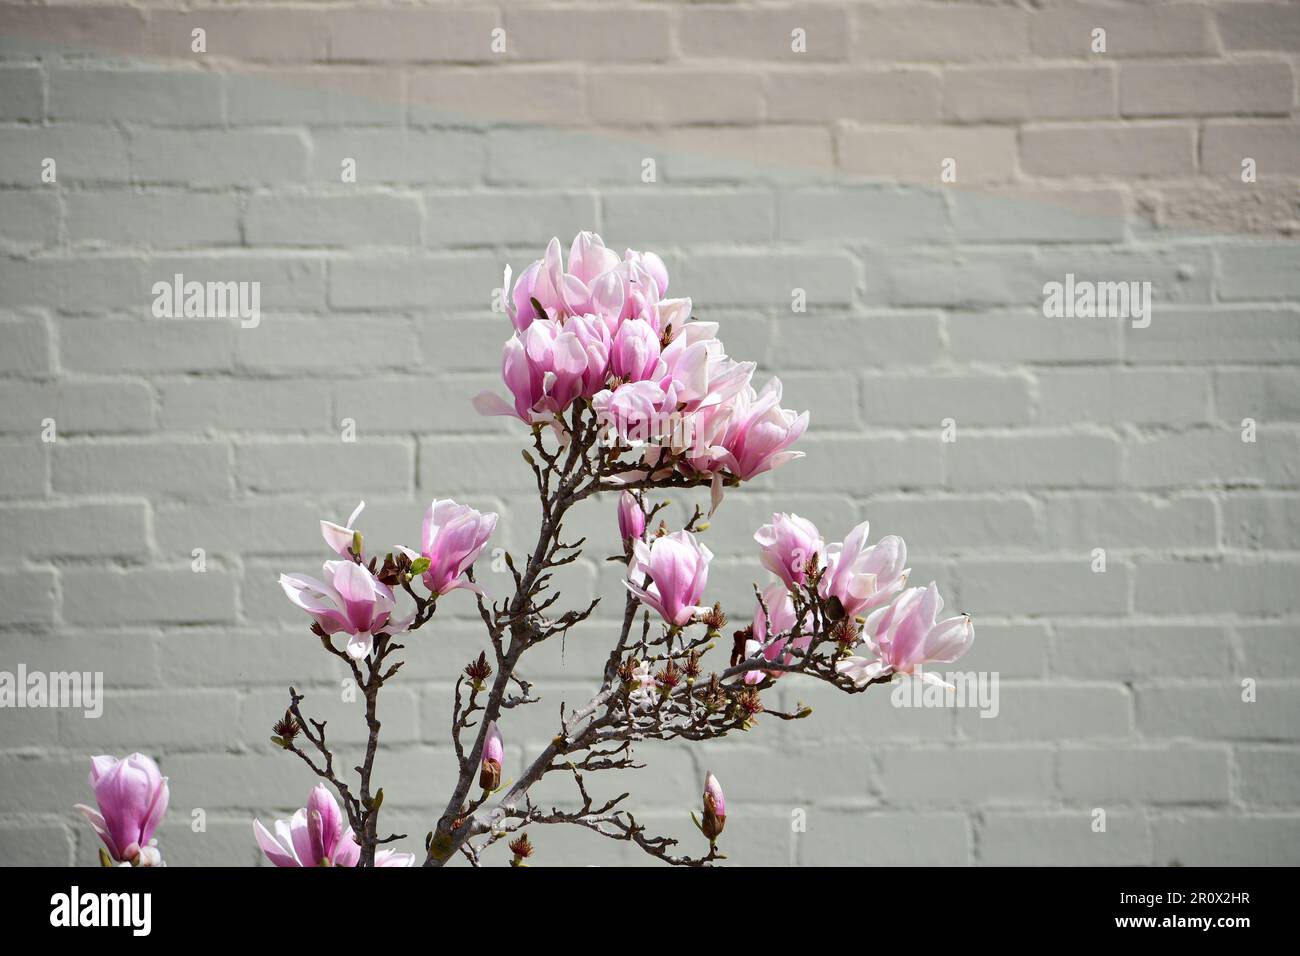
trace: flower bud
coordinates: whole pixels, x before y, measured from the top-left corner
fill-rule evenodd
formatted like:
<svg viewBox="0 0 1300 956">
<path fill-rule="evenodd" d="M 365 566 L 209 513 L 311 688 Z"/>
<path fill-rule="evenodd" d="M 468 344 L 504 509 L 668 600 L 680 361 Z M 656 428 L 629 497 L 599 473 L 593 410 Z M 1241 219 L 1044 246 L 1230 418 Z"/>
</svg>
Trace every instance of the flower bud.
<svg viewBox="0 0 1300 956">
<path fill-rule="evenodd" d="M 501 784 L 502 764 L 504 753 L 503 740 L 494 720 L 489 726 L 487 736 L 484 745 L 479 781 L 480 787 L 487 792 L 498 790 Z"/>
<path fill-rule="evenodd" d="M 645 530 L 645 515 L 636 497 L 631 492 L 625 491 L 620 495 L 617 514 L 620 537 L 624 542 L 643 539 Z"/>
<path fill-rule="evenodd" d="M 703 798 L 703 815 L 700 829 L 712 844 L 723 831 L 726 819 L 726 805 L 724 793 L 716 778 L 710 771 L 706 776 Z"/>
</svg>

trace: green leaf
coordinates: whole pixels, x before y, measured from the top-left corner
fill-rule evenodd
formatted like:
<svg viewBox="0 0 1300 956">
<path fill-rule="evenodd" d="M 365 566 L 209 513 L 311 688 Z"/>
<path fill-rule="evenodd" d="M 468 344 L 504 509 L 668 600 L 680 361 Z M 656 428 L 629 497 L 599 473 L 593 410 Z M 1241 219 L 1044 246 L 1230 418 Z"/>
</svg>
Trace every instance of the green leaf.
<svg viewBox="0 0 1300 956">
<path fill-rule="evenodd" d="M 411 574 L 414 576 L 422 575 L 429 570 L 431 563 L 430 558 L 423 556 L 412 561 L 411 566 Z"/>
</svg>

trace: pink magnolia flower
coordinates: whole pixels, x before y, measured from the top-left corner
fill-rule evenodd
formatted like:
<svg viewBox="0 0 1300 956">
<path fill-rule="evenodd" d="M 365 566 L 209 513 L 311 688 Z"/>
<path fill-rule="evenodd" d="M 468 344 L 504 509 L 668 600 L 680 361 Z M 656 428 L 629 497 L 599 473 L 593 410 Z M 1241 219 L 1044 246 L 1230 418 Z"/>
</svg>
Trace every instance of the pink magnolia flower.
<svg viewBox="0 0 1300 956">
<path fill-rule="evenodd" d="M 804 456 L 803 452 L 788 449 L 804 433 L 808 424 L 808 413 L 797 414 L 779 407 L 782 390 L 780 380 L 773 378 L 759 394 L 749 385 L 735 397 L 733 411 L 727 421 L 726 429 L 718 442 L 726 452 L 720 458 L 733 476 L 742 480 L 748 480 L 771 469 Z"/>
<path fill-rule="evenodd" d="M 113 861 L 141 866 L 161 864 L 161 857 L 150 841 L 169 804 L 168 781 L 151 758 L 141 753 L 134 753 L 120 760 L 107 754 L 93 757 L 89 780 L 99 810 L 83 804 L 76 805 L 104 844 Z"/>
<path fill-rule="evenodd" d="M 606 248 L 599 234 L 583 231 L 576 236 L 570 248 L 569 266 L 566 272 L 558 238 L 552 238 L 542 259 L 536 260 L 521 273 L 507 305 L 507 310 L 517 330 L 525 330 L 538 316 L 531 300 L 536 300 L 550 319 L 592 311 L 596 281 L 619 266 L 619 259 L 613 251 Z M 504 285 L 509 289 L 511 272 L 507 266 Z"/>
<path fill-rule="evenodd" d="M 351 514 L 346 525 L 342 526 L 326 520 L 321 521 L 321 533 L 328 547 L 343 558 L 353 557 L 352 548 L 355 541 L 356 533 L 354 525 L 359 515 L 365 506 L 365 502 L 361 501 Z M 360 553 L 355 556 L 360 558 Z"/>
<path fill-rule="evenodd" d="M 450 499 L 434 500 L 426 511 L 422 529 L 421 554 L 431 562 L 422 579 L 432 594 L 439 595 L 462 587 L 481 594 L 481 589 L 464 577 L 464 573 L 472 566 L 495 529 L 498 519 L 497 513 L 483 514 L 468 506 L 460 505 Z"/>
<path fill-rule="evenodd" d="M 657 612 L 669 625 L 679 627 L 689 624 L 697 613 L 702 614 L 709 610 L 700 604 L 707 581 L 708 565 L 713 556 L 711 551 L 685 530 L 655 538 L 651 543 L 639 540 L 634 542 L 632 559 L 629 563 L 629 575 L 624 585 L 642 601 Z"/>
<path fill-rule="evenodd" d="M 308 612 L 326 634 L 345 633 L 350 636 L 346 648 L 349 656 L 357 660 L 365 658 L 371 651 L 374 636 L 379 633 L 395 634 L 404 631 L 414 618 L 414 614 L 404 619 L 392 618 L 396 605 L 392 590 L 375 578 L 368 568 L 351 560 L 332 560 L 323 563 L 325 582 L 305 575 L 281 574 L 279 581 L 285 593 L 293 603 Z"/>
<path fill-rule="evenodd" d="M 887 602 L 904 587 L 911 570 L 906 566 L 906 545 L 898 536 L 886 536 L 874 546 L 866 546 L 870 523 L 864 521 L 853 529 L 843 543 L 834 543 L 826 550 L 824 574 L 819 584 L 819 592 L 824 599 L 837 598 L 848 617 L 853 617 L 878 607 Z"/>
<path fill-rule="evenodd" d="M 415 864 L 416 856 L 412 853 L 401 852 L 389 849 L 376 850 L 374 867 L 410 867 Z"/>
<path fill-rule="evenodd" d="M 762 593 L 761 601 L 757 601 L 751 629 L 752 637 L 746 642 L 745 653 L 747 658 L 756 658 L 761 654 L 766 661 L 788 664 L 793 660 L 792 654 L 786 650 L 790 632 L 796 624 L 796 614 L 790 591 L 780 583 L 769 585 Z M 765 674 L 777 680 L 781 675 L 782 671 L 749 670 L 744 673 L 744 683 L 756 684 L 761 682 Z M 810 634 L 797 639 L 792 646 L 801 651 L 807 648 L 812 639 Z"/>
<path fill-rule="evenodd" d="M 849 676 L 859 688 L 877 678 L 893 674 L 909 674 L 929 663 L 951 663 L 961 657 L 973 642 L 974 628 L 969 615 L 961 615 L 942 621 L 936 621 L 944 605 L 935 584 L 931 582 L 927 588 L 907 588 L 892 604 L 879 608 L 868 615 L 863 630 L 864 640 L 873 657 L 852 656 L 839 661 L 836 666 L 837 672 Z M 928 682 L 952 687 L 936 675 L 924 672 L 921 677 Z"/>
<path fill-rule="evenodd" d="M 639 540 L 644 536 L 646 519 L 641 504 L 631 492 L 625 491 L 620 495 L 617 513 L 620 539 L 625 542 L 631 539 Z"/>
<path fill-rule="evenodd" d="M 806 567 L 808 560 L 815 555 L 820 563 L 824 564 L 825 554 L 825 544 L 817 528 L 812 522 L 796 514 L 773 514 L 772 522 L 759 528 L 753 536 L 761 550 L 761 564 L 774 573 L 791 589 L 802 587 L 807 580 Z"/>
<path fill-rule="evenodd" d="M 257 819 L 254 825 L 255 839 L 265 855 L 276 867 L 356 866 L 361 855 L 351 827 L 344 829 L 343 816 L 335 798 L 323 784 L 317 784 L 310 794 L 307 807 L 296 811 L 290 820 L 276 820 L 274 837 Z"/>
<path fill-rule="evenodd" d="M 615 436 L 621 443 L 634 447 L 650 442 L 672 424 L 664 413 L 665 393 L 654 381 L 636 381 L 620 385 L 612 390 L 603 390 L 593 398 L 592 404 L 606 437 Z"/>
<path fill-rule="evenodd" d="M 610 356 L 609 373 L 625 382 L 647 380 L 661 377 L 666 368 L 660 358 L 661 348 L 658 332 L 645 320 L 638 318 L 623 322 L 614 335 Z"/>
<path fill-rule="evenodd" d="M 719 782 L 712 773 L 707 772 L 705 781 L 703 797 L 703 813 L 700 828 L 712 844 L 723 831 L 726 819 L 726 805 L 725 796 Z"/>
<path fill-rule="evenodd" d="M 586 342 L 573 330 L 554 320 L 547 319 L 534 321 L 507 341 L 503 349 L 502 368 L 503 381 L 513 398 L 513 404 L 509 404 L 493 392 L 485 391 L 474 397 L 473 404 L 480 414 L 515 416 L 528 423 L 551 420 L 582 394 L 588 383 L 591 341 Z"/>
<path fill-rule="evenodd" d="M 672 405 L 693 412 L 706 407 L 728 403 L 746 389 L 752 379 L 755 363 L 734 361 L 726 354 L 724 346 L 716 337 L 717 323 L 692 321 L 674 329 L 674 336 L 661 353 L 667 375 L 661 382 L 671 398 Z"/>
<path fill-rule="evenodd" d="M 585 354 L 586 364 L 581 377 L 581 397 L 590 398 L 606 387 L 611 361 L 612 339 L 607 325 L 601 317 L 593 315 L 577 315 L 565 320 L 564 329 L 576 337 Z"/>
</svg>

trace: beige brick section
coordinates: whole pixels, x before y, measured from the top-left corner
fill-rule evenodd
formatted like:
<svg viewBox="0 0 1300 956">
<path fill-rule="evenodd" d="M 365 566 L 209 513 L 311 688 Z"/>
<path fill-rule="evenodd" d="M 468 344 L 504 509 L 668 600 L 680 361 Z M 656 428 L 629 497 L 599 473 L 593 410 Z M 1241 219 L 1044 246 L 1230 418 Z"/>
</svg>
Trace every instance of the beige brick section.
<svg viewBox="0 0 1300 956">
<path fill-rule="evenodd" d="M 671 22 L 668 10 L 622 6 L 613 9 L 599 6 L 549 8 L 509 7 L 504 14 L 508 55 L 540 61 L 575 60 L 590 62 L 658 61 L 668 59 L 671 52 Z"/>
<path fill-rule="evenodd" d="M 370 6 L 343 9 L 328 17 L 307 14 L 327 26 L 330 60 L 390 62 L 397 61 L 431 62 L 438 61 L 470 62 L 487 60 L 499 56 L 490 50 L 491 30 L 499 24 L 499 16 L 494 9 L 457 8 L 443 5 L 430 9 L 407 9 Z"/>
<path fill-rule="evenodd" d="M 757 9 L 725 4 L 683 8 L 679 13 L 678 42 L 683 54 L 690 58 L 764 60 L 844 60 L 848 53 L 849 28 L 846 12 L 832 5 L 784 5 Z M 794 30 L 803 30 L 806 41 L 806 52 L 794 53 Z"/>
<path fill-rule="evenodd" d="M 239 9 L 211 8 L 189 12 L 150 10 L 148 35 L 151 49 L 161 55 L 181 59 L 192 59 L 192 31 L 201 26 L 207 33 L 207 56 L 248 60 L 297 61 L 324 60 L 328 47 L 328 25 L 305 10 L 261 9 L 250 7 Z"/>
<path fill-rule="evenodd" d="M 1242 160 L 1248 157 L 1255 160 L 1257 177 L 1300 176 L 1300 123 L 1293 121 L 1260 122 L 1215 121 L 1205 124 L 1201 134 L 1201 167 L 1206 174 L 1228 176 L 1241 183 Z"/>
<path fill-rule="evenodd" d="M 1123 124 L 1050 126 L 1025 127 L 1020 134 L 1020 159 L 1022 169 L 1029 175 L 1050 178 L 1091 177 L 1110 176 L 1131 179 L 1188 175 L 1195 171 L 1195 153 L 1196 131 L 1190 124 Z"/>
<path fill-rule="evenodd" d="M 1106 65 L 1097 66 L 1029 67 L 1013 69 L 958 68 L 945 71 L 943 84 L 944 118 L 964 122 L 1114 118 L 1117 114 L 1116 82 L 1113 69 Z"/>
<path fill-rule="evenodd" d="M 1199 3 L 1175 3 L 1146 5 L 1064 3 L 1054 9 L 1036 11 L 1031 18 L 1031 43 L 1034 54 L 1047 57 L 1127 57 L 1211 54 L 1215 49 L 1208 9 Z M 1093 31 L 1099 28 L 1105 30 L 1105 53 L 1093 53 Z"/>
<path fill-rule="evenodd" d="M 1220 3 L 1215 12 L 1215 20 L 1224 48 L 1229 51 L 1300 51 L 1300 5 L 1293 3 L 1246 3 Z"/>
<path fill-rule="evenodd" d="M 1120 112 L 1127 116 L 1155 116 L 1247 114 L 1287 114 L 1291 109 L 1294 79 L 1290 67 L 1283 63 L 1215 64 L 1133 64 L 1122 66 L 1120 73 Z"/>
<path fill-rule="evenodd" d="M 903 61 L 1004 61 L 1024 58 L 1029 52 L 1028 16 L 1022 11 L 996 7 L 924 4 L 893 6 L 878 9 L 862 6 L 855 9 L 856 28 L 855 59 L 876 62 Z"/>
<path fill-rule="evenodd" d="M 941 164 L 948 158 L 956 160 L 956 183 L 1004 182 L 1013 178 L 1016 164 L 1015 131 L 1003 128 L 918 127 L 914 128 L 849 126 L 841 130 L 837 138 L 838 163 L 846 172 L 871 177 L 896 178 L 907 182 L 940 184 Z"/>
<path fill-rule="evenodd" d="M 654 68 L 608 70 L 587 86 L 587 113 L 593 122 L 615 126 L 641 126 L 647 124 L 737 123 L 744 124 L 761 122 L 764 114 L 763 92 L 753 73 L 745 70 L 683 69 Z"/>
<path fill-rule="evenodd" d="M 773 71 L 768 78 L 768 119 L 775 121 L 805 122 L 845 119 L 873 122 L 923 123 L 939 119 L 940 81 L 936 72 L 918 69 L 881 69 L 835 68 L 828 68 Z"/>
</svg>

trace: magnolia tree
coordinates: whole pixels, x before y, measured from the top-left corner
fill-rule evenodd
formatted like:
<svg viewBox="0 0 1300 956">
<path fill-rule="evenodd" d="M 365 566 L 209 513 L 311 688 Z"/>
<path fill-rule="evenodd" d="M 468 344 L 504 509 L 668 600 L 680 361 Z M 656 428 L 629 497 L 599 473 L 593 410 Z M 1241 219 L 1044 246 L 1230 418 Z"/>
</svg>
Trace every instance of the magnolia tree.
<svg viewBox="0 0 1300 956">
<path fill-rule="evenodd" d="M 806 719 L 806 706 L 786 713 L 769 706 L 763 694 L 785 675 L 798 674 L 853 694 L 905 674 L 938 682 L 922 665 L 957 660 L 974 640 L 969 616 L 941 618 L 943 603 L 934 584 L 909 588 L 904 541 L 892 535 L 870 544 L 865 521 L 831 544 L 810 520 L 780 513 L 754 533 L 760 564 L 775 577 L 756 591 L 747 626 L 735 632 L 725 662 L 710 659 L 728 618 L 706 593 L 711 552 L 700 538 L 726 490 L 803 456 L 793 448 L 809 418 L 782 408 L 779 380 L 754 388 L 754 365 L 727 356 L 715 323 L 693 320 L 689 298 L 668 298 L 669 276 L 659 256 L 628 250 L 620 260 L 595 234 L 583 232 L 573 241 L 566 264 L 558 239 L 513 284 L 507 267 L 504 306 L 515 329 L 503 348 L 502 373 L 508 398 L 486 392 L 473 400 L 479 412 L 517 417 L 531 430 L 521 456 L 535 481 L 541 513 L 535 542 L 526 555 L 503 555 L 513 586 L 508 596 L 490 595 L 475 579 L 473 564 L 495 532 L 498 517 L 446 499 L 433 501 L 425 513 L 418 547 L 371 554 L 357 524 L 361 507 L 343 524 L 320 522 L 331 555 L 320 577 L 282 574 L 283 591 L 307 616 L 324 652 L 339 658 L 363 693 L 368 736 L 355 776 L 339 766 L 325 730 L 293 687 L 272 739 L 319 778 L 303 809 L 269 829 L 255 821 L 252 835 L 276 866 L 438 866 L 459 854 L 477 866 L 486 847 L 505 839 L 518 866 L 533 853 L 526 826 L 575 825 L 636 846 L 669 864 L 695 866 L 716 862 L 728 813 L 722 785 L 707 774 L 697 824 L 703 839 L 693 855 L 672 839 L 647 832 L 618 798 L 593 798 L 586 779 L 603 771 L 635 767 L 632 745 L 649 740 L 707 741 L 751 728 L 760 712 L 781 720 Z M 400 672 L 399 654 L 446 600 L 476 601 L 488 647 L 457 676 L 449 731 L 457 765 L 456 783 L 431 824 L 422 858 L 384 848 L 399 838 L 381 828 L 383 790 L 374 774 L 382 691 Z M 584 541 L 565 541 L 564 522 L 572 508 L 603 494 L 622 539 L 626 573 L 621 626 L 611 627 L 608 658 L 587 703 L 562 712 L 551 741 L 503 785 L 507 714 L 538 701 L 520 670 L 528 651 L 590 618 L 598 604 L 564 608 L 553 572 L 579 558 Z M 167 805 L 167 782 L 151 759 L 136 753 L 122 760 L 96 756 L 90 778 L 100 810 L 81 807 L 103 842 L 105 864 L 161 864 L 153 832 Z M 694 487 L 710 492 L 682 528 L 667 528 L 656 492 Z M 529 793 L 550 772 L 571 776 L 576 795 L 571 806 L 542 808 Z"/>
</svg>

